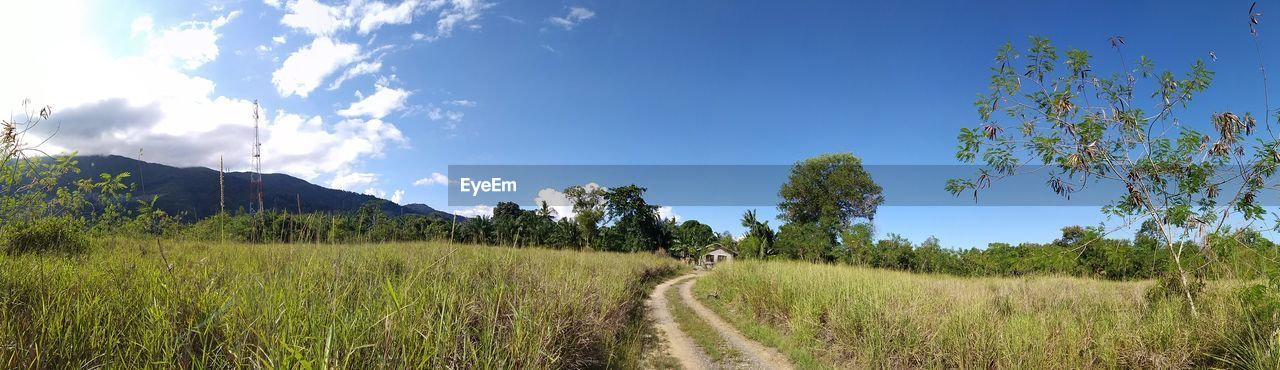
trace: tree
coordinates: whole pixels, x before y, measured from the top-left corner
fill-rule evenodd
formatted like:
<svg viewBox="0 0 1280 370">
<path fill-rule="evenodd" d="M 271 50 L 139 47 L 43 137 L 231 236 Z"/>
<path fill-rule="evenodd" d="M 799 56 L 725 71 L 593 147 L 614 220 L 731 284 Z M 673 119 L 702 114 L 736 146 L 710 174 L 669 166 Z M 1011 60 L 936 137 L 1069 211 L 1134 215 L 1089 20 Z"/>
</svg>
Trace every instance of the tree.
<svg viewBox="0 0 1280 370">
<path fill-rule="evenodd" d="M 689 220 L 680 224 L 675 231 L 675 244 L 671 250 L 673 256 L 678 258 L 687 257 L 696 257 L 706 252 L 704 248 L 716 242 L 717 236 L 712 230 L 710 226 L 701 223 L 695 220 Z"/>
<path fill-rule="evenodd" d="M 845 229 L 841 234 L 840 239 L 848 253 L 851 262 L 863 264 L 869 263 L 870 259 L 870 255 L 874 252 L 871 248 L 873 247 L 874 227 L 871 223 L 857 223 Z"/>
<path fill-rule="evenodd" d="M 833 252 L 834 238 L 822 226 L 816 223 L 789 223 L 780 227 L 777 239 L 777 247 L 780 253 L 790 258 L 814 262 L 826 260 L 830 261 L 836 256 Z"/>
<path fill-rule="evenodd" d="M 775 241 L 775 233 L 768 224 L 768 221 L 760 222 L 757 217 L 756 210 L 749 210 L 744 213 L 740 224 L 747 229 L 747 237 L 752 240 L 748 242 L 749 248 L 743 248 L 744 256 L 751 255 L 762 259 L 777 252 L 772 248 Z"/>
<path fill-rule="evenodd" d="M 1105 213 L 1125 219 L 1129 225 L 1146 218 L 1173 259 L 1178 287 L 1193 315 L 1198 315 L 1185 259 L 1195 245 L 1207 249 L 1210 235 L 1218 234 L 1234 216 L 1249 222 L 1260 220 L 1266 213 L 1256 198 L 1280 162 L 1280 145 L 1267 107 L 1260 120 L 1249 113 L 1219 111 L 1207 122 L 1180 122 L 1178 112 L 1209 87 L 1214 75 L 1200 59 L 1190 65 L 1182 79 L 1170 71 L 1155 72 L 1154 62 L 1144 56 L 1134 66 L 1124 63 L 1123 38 L 1113 38 L 1111 45 L 1120 56 L 1119 72 L 1108 76 L 1091 63 L 1092 56 L 1087 50 L 1069 49 L 1063 56 L 1046 38 L 1032 37 L 1025 55 L 1020 55 L 1008 42 L 997 51 L 989 90 L 975 101 L 980 123 L 960 130 L 956 158 L 969 164 L 979 159 L 988 166 L 972 178 L 948 180 L 947 189 L 954 194 L 972 194 L 976 201 L 979 191 L 990 188 L 995 180 L 1042 168 L 1048 176 L 1047 188 L 1067 198 L 1098 180 L 1122 185 L 1123 193 L 1103 209 Z"/>
<path fill-rule="evenodd" d="M 643 193 L 648 189 L 634 185 L 628 185 L 611 189 L 605 193 L 606 205 L 606 214 L 612 226 L 613 235 L 611 249 L 631 252 L 656 249 L 663 243 L 660 221 L 657 214 L 658 206 L 648 204 L 643 198 Z"/>
<path fill-rule="evenodd" d="M 848 152 L 822 155 L 798 162 L 793 166 L 787 182 L 781 188 L 778 195 L 783 199 L 778 207 L 781 213 L 779 218 L 790 223 L 816 223 L 834 237 L 841 230 L 847 227 L 857 218 L 872 220 L 879 205 L 883 203 L 882 189 L 872 179 L 862 166 L 860 159 Z"/>
<path fill-rule="evenodd" d="M 605 197 L 606 190 L 594 184 L 589 184 L 585 186 L 572 186 L 565 189 L 565 194 L 572 204 L 572 208 L 575 214 L 574 219 L 579 229 L 579 235 L 582 239 L 582 245 L 589 249 L 599 234 L 599 227 L 605 213 Z"/>
</svg>

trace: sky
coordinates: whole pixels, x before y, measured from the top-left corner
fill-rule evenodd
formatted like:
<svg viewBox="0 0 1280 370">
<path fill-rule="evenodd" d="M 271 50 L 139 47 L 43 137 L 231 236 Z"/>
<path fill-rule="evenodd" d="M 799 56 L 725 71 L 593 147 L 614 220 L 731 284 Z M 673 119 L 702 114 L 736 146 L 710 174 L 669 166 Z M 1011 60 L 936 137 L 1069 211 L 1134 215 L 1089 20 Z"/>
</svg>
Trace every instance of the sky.
<svg viewBox="0 0 1280 370">
<path fill-rule="evenodd" d="M 823 153 L 851 152 L 870 165 L 953 165 L 958 129 L 977 123 L 973 99 L 986 88 L 995 49 L 1007 41 L 1024 48 L 1030 35 L 1046 36 L 1061 48 L 1089 49 L 1100 72 L 1118 72 L 1119 59 L 1106 40 L 1124 35 L 1129 58 L 1145 55 L 1180 74 L 1195 60 L 1217 56 L 1208 67 L 1218 73 L 1211 88 L 1185 114 L 1185 119 L 1205 121 L 1216 110 L 1264 110 L 1257 54 L 1246 23 L 1249 1 L 1088 1 L 1066 2 L 855 1 L 803 2 L 721 1 L 272 0 L 130 1 L 0 1 L 0 14 L 6 14 L 5 55 L 0 61 L 0 101 L 14 117 L 23 113 L 22 100 L 54 107 L 56 134 L 46 145 L 52 151 L 125 155 L 168 165 L 217 167 L 221 157 L 230 171 L 249 169 L 253 100 L 262 106 L 263 171 L 290 174 L 318 184 L 475 216 L 486 207 L 447 207 L 448 165 L 788 164 Z M 1109 223 L 1095 206 L 1049 207 L 968 207 L 882 206 L 875 220 L 878 234 L 897 233 L 917 242 L 934 235 L 951 248 L 981 247 L 990 242 L 1051 241 L 1064 225 Z M 746 207 L 663 207 L 665 216 L 700 220 L 720 230 L 742 233 L 738 220 Z M 1277 3 L 1262 2 L 1261 47 L 1263 61 L 1276 60 L 1280 44 L 1265 12 Z M 772 207 L 755 207 L 766 220 L 778 214 Z"/>
</svg>

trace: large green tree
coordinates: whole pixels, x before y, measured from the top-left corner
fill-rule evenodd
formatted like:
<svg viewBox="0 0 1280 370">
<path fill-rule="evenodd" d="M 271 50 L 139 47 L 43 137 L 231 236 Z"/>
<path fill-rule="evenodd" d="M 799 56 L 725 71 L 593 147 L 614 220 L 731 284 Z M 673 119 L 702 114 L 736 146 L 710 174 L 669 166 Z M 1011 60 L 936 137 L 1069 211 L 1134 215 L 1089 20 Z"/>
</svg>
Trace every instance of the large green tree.
<svg viewBox="0 0 1280 370">
<path fill-rule="evenodd" d="M 653 250 L 664 245 L 662 225 L 657 213 L 658 206 L 648 204 L 643 197 L 646 188 L 634 185 L 628 185 L 609 189 L 605 194 L 606 204 L 606 213 L 608 220 L 612 225 L 609 249 L 634 252 L 638 251 Z"/>
<path fill-rule="evenodd" d="M 873 181 L 870 175 L 863 167 L 860 159 L 850 153 L 835 153 L 821 155 L 798 162 L 794 165 L 787 182 L 780 188 L 779 195 L 782 199 L 778 207 L 780 211 L 779 218 L 790 223 L 805 224 L 817 224 L 833 236 L 859 218 L 870 220 L 874 218 L 877 207 L 883 203 L 882 188 Z"/>
</svg>

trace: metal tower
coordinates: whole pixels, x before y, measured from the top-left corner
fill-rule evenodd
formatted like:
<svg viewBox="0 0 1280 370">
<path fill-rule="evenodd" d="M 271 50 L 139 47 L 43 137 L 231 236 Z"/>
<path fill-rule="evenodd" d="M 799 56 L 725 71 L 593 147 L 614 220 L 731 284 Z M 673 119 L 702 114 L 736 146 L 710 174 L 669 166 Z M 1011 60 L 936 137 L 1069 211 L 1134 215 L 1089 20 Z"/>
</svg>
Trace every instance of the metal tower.
<svg viewBox="0 0 1280 370">
<path fill-rule="evenodd" d="M 259 133 L 259 128 L 260 108 L 257 100 L 254 100 L 253 112 L 252 114 L 254 121 L 254 138 L 252 150 L 252 157 L 253 169 L 250 175 L 251 187 L 250 209 L 254 213 L 262 212 L 264 210 L 263 201 L 263 184 L 261 170 L 261 145 Z M 256 199 L 257 207 L 255 208 L 253 203 Z"/>
</svg>

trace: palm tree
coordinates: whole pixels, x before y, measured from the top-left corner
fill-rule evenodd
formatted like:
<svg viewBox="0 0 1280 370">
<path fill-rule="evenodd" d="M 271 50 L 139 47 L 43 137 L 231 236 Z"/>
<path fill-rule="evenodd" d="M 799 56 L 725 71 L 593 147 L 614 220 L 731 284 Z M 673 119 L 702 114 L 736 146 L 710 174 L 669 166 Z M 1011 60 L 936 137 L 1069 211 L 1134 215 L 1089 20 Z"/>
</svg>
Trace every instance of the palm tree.
<svg viewBox="0 0 1280 370">
<path fill-rule="evenodd" d="M 775 236 L 774 232 L 768 224 L 768 221 L 763 222 L 759 222 L 755 210 L 749 210 L 745 212 L 741 221 L 742 226 L 748 228 L 748 235 L 756 237 L 761 243 L 760 253 L 759 257 L 763 259 L 774 242 Z"/>
</svg>

